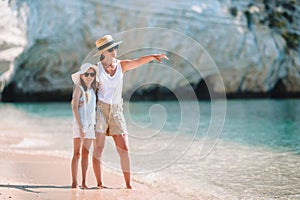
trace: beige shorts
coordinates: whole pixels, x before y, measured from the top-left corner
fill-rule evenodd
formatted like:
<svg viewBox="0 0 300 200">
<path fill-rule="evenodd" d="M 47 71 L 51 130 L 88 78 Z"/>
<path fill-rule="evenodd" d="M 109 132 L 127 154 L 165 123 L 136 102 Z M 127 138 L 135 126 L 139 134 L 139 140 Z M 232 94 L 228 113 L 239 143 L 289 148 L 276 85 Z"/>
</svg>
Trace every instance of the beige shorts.
<svg viewBox="0 0 300 200">
<path fill-rule="evenodd" d="M 123 113 L 123 109 L 122 104 L 111 105 L 100 101 L 97 102 L 96 117 L 96 132 L 99 133 L 103 133 L 110 136 L 113 135 L 124 134 L 128 134 L 127 129 L 125 118 Z"/>
</svg>

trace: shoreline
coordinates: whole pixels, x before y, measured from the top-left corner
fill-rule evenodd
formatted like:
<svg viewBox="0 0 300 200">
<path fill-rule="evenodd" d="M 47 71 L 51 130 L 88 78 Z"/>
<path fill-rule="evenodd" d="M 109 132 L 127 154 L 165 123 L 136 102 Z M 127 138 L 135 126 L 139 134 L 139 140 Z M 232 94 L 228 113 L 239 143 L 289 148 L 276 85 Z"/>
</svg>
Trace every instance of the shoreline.
<svg viewBox="0 0 300 200">
<path fill-rule="evenodd" d="M 28 111 L 11 109 L 6 107 L 0 111 L 3 115 L 7 114 L 7 117 L 2 119 L 0 126 L 0 159 L 0 199 L 77 199 L 139 199 L 142 197 L 144 199 L 184 199 L 181 195 L 173 192 L 166 188 L 162 188 L 154 187 L 136 179 L 135 174 L 132 174 L 132 190 L 125 188 L 125 183 L 121 172 L 112 170 L 104 166 L 104 172 L 103 181 L 105 186 L 110 187 L 107 189 L 100 189 L 96 188 L 96 181 L 94 177 L 90 154 L 89 167 L 87 173 L 87 185 L 89 189 L 83 190 L 79 188 L 71 189 L 71 177 L 72 141 L 70 138 L 69 127 L 71 127 L 71 122 L 69 118 L 64 117 L 59 119 L 44 117 L 40 117 L 38 109 L 31 112 L 39 115 L 32 117 Z M 78 183 L 81 184 L 81 167 L 79 162 L 78 175 Z M 23 119 L 16 124 L 13 119 Z M 58 121 L 61 123 L 59 126 L 55 125 Z"/>
<path fill-rule="evenodd" d="M 201 137 L 191 139 L 188 134 L 177 135 L 164 132 L 156 138 L 149 139 L 155 132 L 151 129 L 144 128 L 128 123 L 132 135 L 130 142 L 133 190 L 126 190 L 118 158 L 112 138 L 107 138 L 104 155 L 104 185 L 110 189 L 95 189 L 96 183 L 93 173 L 91 159 L 89 165 L 87 180 L 88 190 L 71 189 L 71 172 L 70 168 L 72 153 L 71 124 L 71 114 L 68 104 L 2 104 L 0 111 L 3 117 L 0 124 L 0 195 L 0 199 L 127 199 L 220 199 L 257 198 L 269 199 L 280 198 L 293 199 L 299 197 L 298 191 L 300 187 L 298 174 L 299 170 L 299 153 L 298 144 L 299 117 L 296 113 L 300 110 L 298 101 L 287 102 L 269 101 L 249 101 L 245 107 L 243 102 L 234 101 L 228 104 L 228 115 L 231 120 L 227 121 L 227 126 L 223 135 L 211 151 L 207 151 L 216 140 L 205 140 Z M 136 113 L 133 118 L 140 117 L 139 112 L 149 108 L 149 103 L 136 103 L 134 108 Z M 172 149 L 156 154 L 156 150 L 171 142 L 180 141 Z M 206 102 L 198 104 L 203 108 L 202 114 L 207 115 L 209 110 Z M 205 131 L 206 123 L 208 118 L 202 118 L 200 125 L 200 131 Z M 178 155 L 174 149 L 182 151 L 178 148 L 183 146 L 184 153 L 179 157 L 171 157 Z M 169 127 L 177 125 L 177 118 L 171 118 Z M 167 110 L 178 104 L 171 103 L 163 104 Z M 78 183 L 81 183 L 80 169 L 79 165 Z M 147 142 L 135 139 L 148 137 Z M 169 112 L 170 116 L 176 116 L 177 112 Z M 147 112 L 141 116 L 147 117 Z M 169 165 L 168 159 L 173 162 Z M 254 115 L 249 118 L 249 113 Z M 154 121 L 155 126 L 159 124 Z M 258 105 L 259 110 L 255 111 Z"/>
<path fill-rule="evenodd" d="M 238 100 L 259 99 L 273 99 L 277 100 L 292 99 L 300 99 L 300 92 L 277 91 L 257 92 L 239 92 L 217 93 L 211 93 L 206 89 L 201 89 L 199 90 L 195 89 L 194 94 L 183 94 L 180 98 L 182 100 L 192 100 L 205 101 L 213 99 L 222 99 L 233 100 L 240 99 Z M 4 94 L 0 93 L 0 102 L 7 103 L 14 103 L 45 102 L 70 102 L 72 99 L 72 90 L 64 92 L 57 90 L 59 91 L 43 92 L 19 93 L 10 93 L 4 92 Z M 178 99 L 171 91 L 167 91 L 160 89 L 156 88 L 152 90 L 141 91 L 137 91 L 133 93 L 129 92 L 129 94 L 125 93 L 124 98 L 125 101 L 177 101 Z M 196 100 L 194 95 L 196 95 Z"/>
<path fill-rule="evenodd" d="M 87 175 L 87 184 L 89 188 L 84 190 L 79 188 L 73 189 L 71 187 L 71 182 L 70 161 L 72 160 L 56 156 L 44 155 L 32 155 L 24 153 L 20 153 L 5 151 L 2 149 L 0 152 L 0 156 L 3 158 L 0 163 L 0 199 L 77 199 L 94 199 L 98 198 L 105 199 L 139 199 L 143 196 L 143 199 L 184 199 L 183 197 L 170 191 L 153 188 L 132 178 L 133 190 L 126 189 L 124 183 L 123 176 L 104 170 L 104 184 L 109 188 L 105 189 L 100 189 L 96 188 L 96 183 L 90 162 Z M 78 177 L 79 184 L 81 180 L 80 169 L 79 165 Z"/>
</svg>

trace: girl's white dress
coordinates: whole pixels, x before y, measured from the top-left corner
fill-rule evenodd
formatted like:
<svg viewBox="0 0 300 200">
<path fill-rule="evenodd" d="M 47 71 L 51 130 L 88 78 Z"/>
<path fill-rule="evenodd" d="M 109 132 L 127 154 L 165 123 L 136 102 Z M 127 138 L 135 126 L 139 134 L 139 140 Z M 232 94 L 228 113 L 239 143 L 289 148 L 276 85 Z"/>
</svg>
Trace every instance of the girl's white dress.
<svg viewBox="0 0 300 200">
<path fill-rule="evenodd" d="M 82 92 L 82 95 L 79 100 L 84 102 L 82 106 L 79 109 L 79 116 L 84 129 L 86 134 L 84 138 L 91 139 L 95 139 L 95 134 L 96 114 L 96 97 L 95 92 L 91 88 L 86 91 L 83 90 L 82 86 L 79 86 Z M 73 117 L 73 138 L 80 138 L 79 126 L 76 122 L 74 115 Z"/>
</svg>

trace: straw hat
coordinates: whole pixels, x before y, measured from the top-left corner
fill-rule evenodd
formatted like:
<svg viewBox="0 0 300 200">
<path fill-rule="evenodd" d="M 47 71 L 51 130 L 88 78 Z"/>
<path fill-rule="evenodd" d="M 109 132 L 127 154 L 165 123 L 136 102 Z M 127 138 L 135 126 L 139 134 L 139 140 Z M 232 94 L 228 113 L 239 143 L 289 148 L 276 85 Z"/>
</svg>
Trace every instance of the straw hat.
<svg viewBox="0 0 300 200">
<path fill-rule="evenodd" d="M 71 76 L 72 80 L 76 86 L 77 85 L 80 83 L 80 75 L 85 73 L 86 72 L 91 68 L 95 70 L 96 74 L 96 81 L 98 81 L 98 68 L 97 66 L 90 63 L 86 63 L 82 64 L 79 71 L 75 73 L 74 72 Z"/>
<path fill-rule="evenodd" d="M 106 35 L 96 41 L 95 43 L 98 50 L 98 52 L 93 56 L 98 56 L 102 54 L 105 51 L 115 46 L 116 46 L 123 42 L 122 41 L 116 42 L 114 42 L 113 37 L 110 35 Z"/>
</svg>

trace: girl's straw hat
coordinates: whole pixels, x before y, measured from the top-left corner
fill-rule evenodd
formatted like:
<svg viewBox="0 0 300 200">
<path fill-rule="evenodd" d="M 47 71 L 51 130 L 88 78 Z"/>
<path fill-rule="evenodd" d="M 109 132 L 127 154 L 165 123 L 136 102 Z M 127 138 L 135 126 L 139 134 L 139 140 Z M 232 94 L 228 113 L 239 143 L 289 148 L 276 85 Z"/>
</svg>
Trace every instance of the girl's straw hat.
<svg viewBox="0 0 300 200">
<path fill-rule="evenodd" d="M 85 63 L 83 64 L 82 64 L 79 71 L 75 73 L 74 72 L 71 76 L 72 80 L 76 86 L 77 85 L 80 84 L 80 75 L 83 74 L 89 70 L 89 68 L 93 68 L 95 70 L 96 74 L 96 81 L 99 82 L 98 79 L 98 68 L 97 66 L 90 63 Z"/>
<path fill-rule="evenodd" d="M 116 42 L 114 42 L 113 37 L 110 35 L 106 35 L 96 41 L 95 43 L 98 50 L 98 52 L 93 56 L 98 56 L 102 54 L 105 51 L 115 46 L 116 46 L 123 42 L 122 41 Z"/>
</svg>

